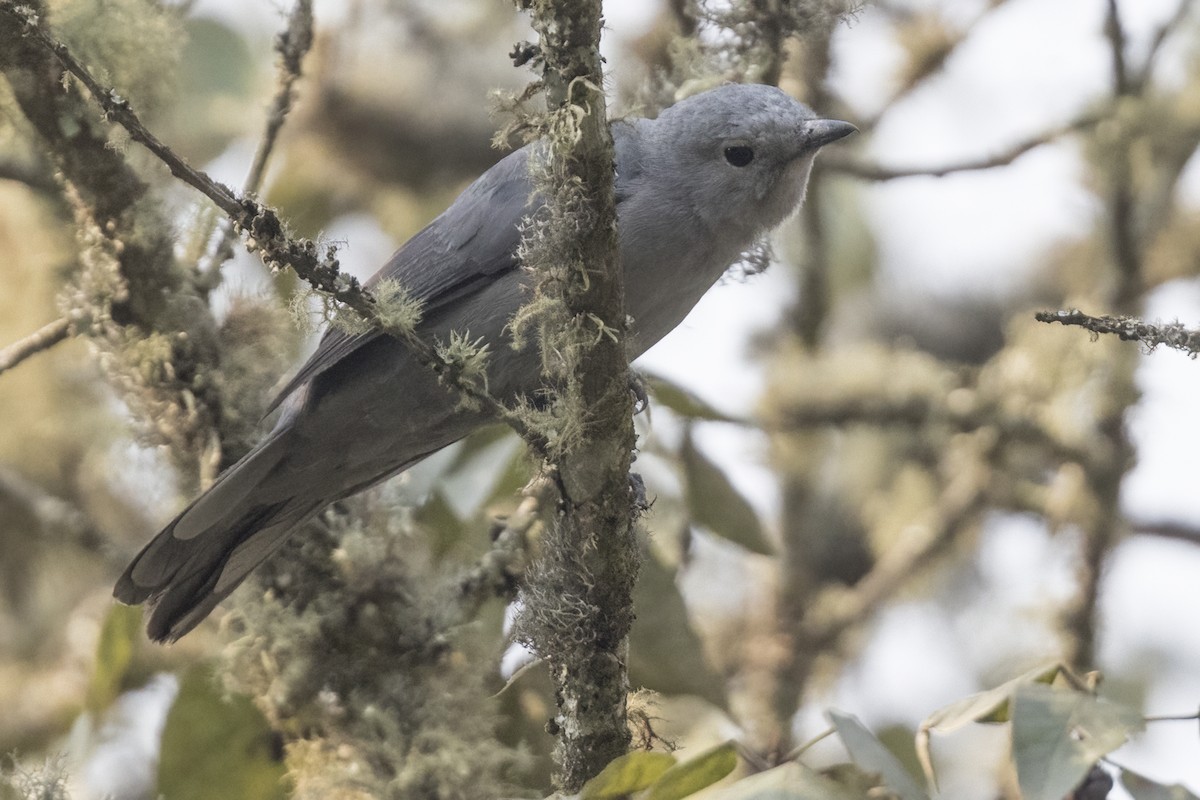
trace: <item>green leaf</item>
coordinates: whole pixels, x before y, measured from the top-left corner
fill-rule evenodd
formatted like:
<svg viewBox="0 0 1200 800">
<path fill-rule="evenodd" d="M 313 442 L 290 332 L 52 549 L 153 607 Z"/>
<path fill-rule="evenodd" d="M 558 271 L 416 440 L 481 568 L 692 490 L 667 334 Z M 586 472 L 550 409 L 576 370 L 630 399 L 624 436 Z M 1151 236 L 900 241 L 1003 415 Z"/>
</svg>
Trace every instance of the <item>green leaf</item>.
<svg viewBox="0 0 1200 800">
<path fill-rule="evenodd" d="M 1143 727 L 1141 716 L 1131 710 L 1080 691 L 1057 689 L 1040 685 L 1028 685 L 1017 688 L 1012 701 L 1012 748 L 1020 787 L 1024 800 L 1061 800 L 1080 782 L 1099 758 L 1124 744 L 1131 733 Z"/>
<path fill-rule="evenodd" d="M 223 93 L 245 97 L 249 92 L 255 75 L 255 66 L 253 57 L 244 39 L 235 30 L 216 20 L 205 17 L 189 17 L 184 21 L 188 36 L 181 53 L 181 69 L 183 80 L 183 91 L 190 96 Z"/>
<path fill-rule="evenodd" d="M 621 797 L 647 788 L 676 764 L 676 759 L 670 754 L 655 752 L 637 751 L 618 757 L 608 764 L 603 770 L 584 785 L 580 794 L 580 800 L 602 800 Z"/>
<path fill-rule="evenodd" d="M 630 632 L 629 672 L 632 683 L 668 695 L 691 694 L 702 698 L 723 709 L 728 708 L 724 681 L 709 664 L 699 637 L 693 627 L 675 578 L 675 572 L 663 564 L 652 551 L 646 554 L 640 576 L 634 588 L 634 606 L 638 613 Z"/>
<path fill-rule="evenodd" d="M 644 375 L 645 380 L 651 391 L 655 404 L 662 405 L 681 417 L 695 420 L 733 422 L 744 422 L 719 411 L 688 390 L 662 377 L 650 375 Z"/>
<path fill-rule="evenodd" d="M 205 800 L 218 797 L 245 800 L 284 800 L 287 795 L 284 779 L 285 771 L 277 741 L 267 722 L 248 697 L 239 695 L 225 696 L 208 667 L 198 666 L 189 670 L 182 678 L 178 695 L 168 714 L 162 737 L 157 790 L 165 800 Z"/>
<path fill-rule="evenodd" d="M 462 542 L 467 533 L 467 528 L 454 512 L 449 503 L 440 491 L 434 491 L 414 512 L 414 520 L 425 534 L 436 558 L 443 558 Z"/>
<path fill-rule="evenodd" d="M 855 764 L 866 771 L 878 774 L 885 784 L 903 800 L 928 800 L 928 795 L 890 751 L 854 716 L 831 710 L 828 715 Z"/>
<path fill-rule="evenodd" d="M 1008 721 L 1012 696 L 1019 687 L 1034 683 L 1049 684 L 1067 670 L 1061 663 L 1052 663 L 1029 671 L 991 690 L 971 695 L 938 710 L 920 724 L 916 737 L 916 749 L 918 758 L 929 782 L 936 787 L 937 783 L 930 748 L 930 736 L 932 732 L 950 733 L 970 723 L 999 723 Z"/>
<path fill-rule="evenodd" d="M 845 787 L 795 762 L 790 762 L 781 766 L 742 779 L 731 785 L 706 795 L 706 800 L 862 800 L 861 794 Z"/>
<path fill-rule="evenodd" d="M 683 465 L 688 509 L 693 520 L 716 534 L 760 555 L 773 555 L 774 549 L 766 537 L 756 513 L 747 501 L 733 486 L 723 471 L 705 457 L 695 446 L 689 432 L 684 438 L 680 454 Z"/>
<path fill-rule="evenodd" d="M 726 742 L 682 763 L 678 764 L 665 772 L 652 784 L 644 800 L 680 800 L 712 785 L 730 774 L 737 767 L 737 755 L 733 742 Z"/>
<path fill-rule="evenodd" d="M 483 505 L 483 510 L 490 514 L 497 505 L 515 507 L 522 499 L 519 492 L 529 481 L 532 475 L 532 461 L 525 447 L 516 447 Z"/>
<path fill-rule="evenodd" d="M 460 519 L 467 520 L 474 518 L 502 479 L 515 456 L 526 459 L 519 438 L 505 427 L 486 429 L 467 439 L 439 480 L 438 490 L 444 494 L 451 508 Z"/>
<path fill-rule="evenodd" d="M 1120 782 L 1129 793 L 1134 800 L 1200 800 L 1197 796 L 1179 784 L 1168 786 L 1158 783 L 1128 769 L 1122 769 L 1119 775 Z"/>
<path fill-rule="evenodd" d="M 99 712 L 106 708 L 116 699 L 122 688 L 126 674 L 132 662 L 136 647 L 141 635 L 142 611 L 139 607 L 114 604 L 109 611 L 103 623 L 98 641 L 95 666 L 91 676 L 84 706 L 90 711 Z"/>
<path fill-rule="evenodd" d="M 463 468 L 498 442 L 510 436 L 514 435 L 511 429 L 504 425 L 495 424 L 483 427 L 463 439 L 455 452 L 454 456 L 446 468 L 446 472 L 453 472 Z"/>
</svg>

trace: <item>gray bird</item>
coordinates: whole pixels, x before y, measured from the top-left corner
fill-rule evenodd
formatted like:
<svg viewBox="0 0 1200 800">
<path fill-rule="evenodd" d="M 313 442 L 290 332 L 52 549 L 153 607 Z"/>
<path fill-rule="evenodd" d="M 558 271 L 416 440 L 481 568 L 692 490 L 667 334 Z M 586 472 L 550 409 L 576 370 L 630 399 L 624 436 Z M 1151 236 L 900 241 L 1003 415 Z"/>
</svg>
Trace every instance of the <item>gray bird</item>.
<svg viewBox="0 0 1200 800">
<path fill-rule="evenodd" d="M 285 540 L 295 527 L 328 505 L 398 473 L 493 420 L 484 413 L 470 411 L 394 338 L 375 332 L 352 335 L 335 328 L 326 332 L 317 350 L 274 401 L 284 409 L 274 430 L 144 546 L 116 584 L 113 596 L 126 604 L 153 603 L 146 631 L 156 641 L 176 640 L 197 625 Z M 726 85 L 681 101 L 655 118 L 614 122 L 619 243 L 628 315 L 633 319 L 627 350 L 635 358 L 677 326 L 722 273 L 765 232 L 779 224 L 800 204 L 817 150 L 857 130 L 847 122 L 824 120 L 777 88 L 755 85 Z M 504 326 L 526 298 L 530 278 L 516 259 L 521 219 L 531 213 L 527 147 L 511 153 L 469 186 L 446 211 L 402 246 L 366 285 L 393 278 L 424 304 L 420 335 L 441 341 L 460 330 L 491 344 L 487 386 L 502 401 L 535 393 L 541 383 L 537 347 L 511 348 Z"/>
</svg>

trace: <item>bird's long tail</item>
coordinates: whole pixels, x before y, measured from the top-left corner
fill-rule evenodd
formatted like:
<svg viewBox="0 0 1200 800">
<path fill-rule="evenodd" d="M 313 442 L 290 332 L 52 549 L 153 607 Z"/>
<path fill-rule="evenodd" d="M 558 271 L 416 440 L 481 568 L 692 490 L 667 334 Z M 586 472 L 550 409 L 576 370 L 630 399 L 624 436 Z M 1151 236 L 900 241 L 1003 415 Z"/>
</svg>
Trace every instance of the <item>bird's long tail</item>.
<svg viewBox="0 0 1200 800">
<path fill-rule="evenodd" d="M 280 491 L 270 491 L 271 478 L 286 453 L 287 431 L 277 431 L 226 472 L 147 544 L 126 569 L 114 588 L 114 597 L 125 604 L 149 603 L 151 607 L 146 633 L 155 641 L 175 641 L 196 626 L 260 564 L 285 541 L 290 531 L 325 505 L 326 499 Z"/>
</svg>

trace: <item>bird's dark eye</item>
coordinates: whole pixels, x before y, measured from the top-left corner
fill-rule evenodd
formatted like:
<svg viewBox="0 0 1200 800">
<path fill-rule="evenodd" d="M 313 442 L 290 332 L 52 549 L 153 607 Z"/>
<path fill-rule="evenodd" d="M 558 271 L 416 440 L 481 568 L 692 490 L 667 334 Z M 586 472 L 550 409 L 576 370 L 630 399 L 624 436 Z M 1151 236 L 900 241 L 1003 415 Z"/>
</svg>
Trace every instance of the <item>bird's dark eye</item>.
<svg viewBox="0 0 1200 800">
<path fill-rule="evenodd" d="M 754 158 L 754 153 L 751 147 L 742 145 L 725 147 L 724 156 L 728 163 L 736 167 L 743 167 L 751 163 Z"/>
</svg>

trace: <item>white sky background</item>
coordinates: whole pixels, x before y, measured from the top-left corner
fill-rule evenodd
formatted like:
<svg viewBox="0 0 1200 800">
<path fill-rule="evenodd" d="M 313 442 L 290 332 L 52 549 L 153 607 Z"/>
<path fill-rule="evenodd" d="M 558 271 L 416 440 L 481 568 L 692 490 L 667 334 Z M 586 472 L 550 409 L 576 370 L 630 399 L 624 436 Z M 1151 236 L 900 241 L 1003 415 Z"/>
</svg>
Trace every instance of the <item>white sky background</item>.
<svg viewBox="0 0 1200 800">
<path fill-rule="evenodd" d="M 938 76 L 890 112 L 871 140 L 867 155 L 890 167 L 932 165 L 984 156 L 1071 119 L 1108 88 L 1108 47 L 1102 35 L 1104 0 L 1013 0 L 983 23 Z M 868 725 L 915 724 L 939 706 L 978 689 L 967 676 L 1009 662 L 1012 673 L 1054 657 L 1055 645 L 1041 609 L 1058 606 L 1072 593 L 1072 542 L 1050 538 L 1039 523 L 998 517 L 985 533 L 977 565 L 985 592 L 955 615 L 925 602 L 898 605 L 887 611 L 858 661 L 823 701 L 860 716 Z M 1081 183 L 1082 167 L 1071 142 L 1044 146 L 999 171 L 862 186 L 863 200 L 881 256 L 880 282 L 893 294 L 934 302 L 945 294 L 1006 292 L 1028 278 L 1047 246 L 1087 230 L 1099 209 Z M 1116 672 L 1148 660 L 1161 678 L 1150 691 L 1146 713 L 1186 713 L 1200 704 L 1200 640 L 1194 617 L 1200 606 L 1200 548 L 1142 538 L 1123 543 L 1112 559 L 1103 594 L 1102 667 Z M 793 294 L 787 270 L 777 269 L 743 282 L 727 281 L 710 292 L 681 326 L 640 360 L 640 366 L 688 386 L 719 408 L 734 412 L 750 411 L 764 386 L 761 366 L 747 355 L 752 333 L 771 326 Z M 1200 525 L 1200 492 L 1196 492 L 1195 444 L 1200 441 L 1200 417 L 1193 410 L 1200 393 L 1200 363 L 1164 350 L 1144 356 L 1138 379 L 1145 396 L 1130 419 L 1140 461 L 1123 485 L 1122 504 L 1134 518 L 1175 520 Z M 869 116 L 889 95 L 892 87 L 882 80 L 902 56 L 870 8 L 836 35 L 834 85 L 856 111 Z M 1179 781 L 1200 793 L 1200 760 L 1194 724 L 1161 724 L 1116 755 L 1116 761 L 1169 783 Z M 698 431 L 701 444 L 731 468 L 731 478 L 762 508 L 775 508 L 757 440 L 718 425 Z M 395 246 L 369 217 L 341 218 L 326 234 L 349 244 L 340 252 L 344 266 L 363 276 L 372 273 Z M 194 13 L 213 15 L 268 38 L 280 21 L 275 3 L 199 0 Z M 607 2 L 609 64 L 619 66 L 623 57 L 618 42 L 643 32 L 658 5 L 642 0 Z M 1178 282 L 1154 292 L 1147 315 L 1200 324 L 1200 289 L 1195 282 Z M 1121 9 L 1138 64 L 1150 31 L 1174 10 L 1176 0 L 1122 0 Z M 239 146 L 213 164 L 217 177 L 239 183 L 251 150 Z M 1168 45 L 1157 74 L 1176 81 L 1182 75 L 1184 53 Z M 981 3 L 967 0 L 913 0 L 912 6 L 938 5 L 970 19 Z M 1193 163 L 1181 192 L 1191 203 L 1200 203 L 1200 167 Z M 970 776 L 942 788 L 957 800 L 974 798 Z M 343 2 L 317 0 L 318 21 L 342 14 Z M 825 723 L 806 717 L 801 726 L 815 734 Z"/>
</svg>

